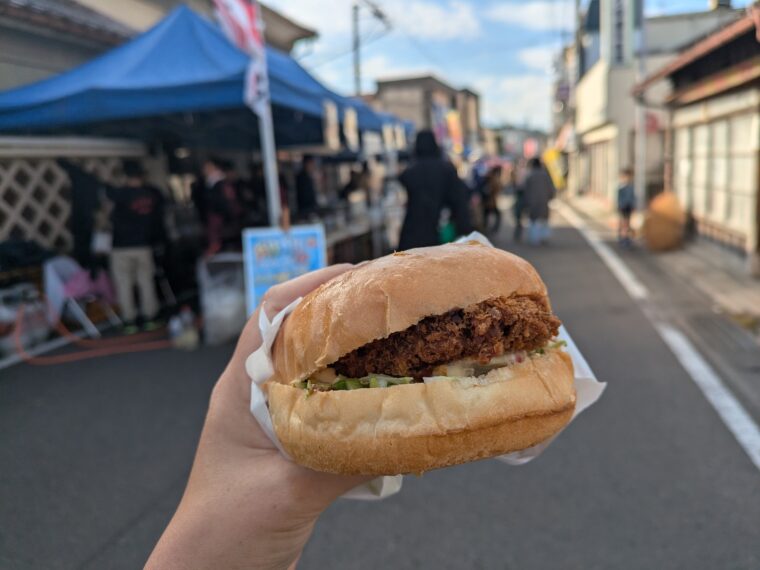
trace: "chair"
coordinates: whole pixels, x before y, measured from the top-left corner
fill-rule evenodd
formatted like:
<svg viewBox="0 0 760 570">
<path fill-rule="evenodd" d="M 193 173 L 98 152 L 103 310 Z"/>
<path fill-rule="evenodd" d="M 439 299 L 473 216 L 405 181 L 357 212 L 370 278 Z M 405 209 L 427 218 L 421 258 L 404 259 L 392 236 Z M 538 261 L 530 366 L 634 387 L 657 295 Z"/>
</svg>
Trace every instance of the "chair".
<svg viewBox="0 0 760 570">
<path fill-rule="evenodd" d="M 101 306 L 109 321 L 114 326 L 121 326 L 122 322 L 112 309 L 110 304 L 113 300 L 113 294 L 110 290 L 110 283 L 104 274 L 100 280 L 93 281 L 90 277 L 89 272 L 84 269 L 72 258 L 65 256 L 57 256 L 45 262 L 43 266 L 43 277 L 48 309 L 48 319 L 51 324 L 57 323 L 67 311 L 75 319 L 79 322 L 85 331 L 90 337 L 97 338 L 101 336 L 99 329 L 87 315 L 85 308 L 88 303 L 95 302 Z"/>
</svg>

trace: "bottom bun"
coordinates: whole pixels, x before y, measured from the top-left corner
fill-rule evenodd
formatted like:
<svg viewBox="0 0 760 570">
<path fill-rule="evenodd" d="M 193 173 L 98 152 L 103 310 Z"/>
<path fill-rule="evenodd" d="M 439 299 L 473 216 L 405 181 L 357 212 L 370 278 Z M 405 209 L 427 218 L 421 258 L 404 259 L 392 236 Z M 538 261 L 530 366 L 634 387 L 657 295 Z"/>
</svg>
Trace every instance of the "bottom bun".
<svg viewBox="0 0 760 570">
<path fill-rule="evenodd" d="M 568 355 L 558 350 L 551 350 L 510 367 L 509 379 L 483 384 L 444 380 L 395 386 L 344 391 L 316 392 L 307 396 L 305 390 L 278 383 L 268 384 L 269 405 L 275 431 L 284 449 L 297 463 L 315 470 L 340 474 L 385 475 L 416 473 L 522 450 L 542 442 L 560 431 L 571 420 L 575 406 L 575 394 L 572 363 Z"/>
</svg>

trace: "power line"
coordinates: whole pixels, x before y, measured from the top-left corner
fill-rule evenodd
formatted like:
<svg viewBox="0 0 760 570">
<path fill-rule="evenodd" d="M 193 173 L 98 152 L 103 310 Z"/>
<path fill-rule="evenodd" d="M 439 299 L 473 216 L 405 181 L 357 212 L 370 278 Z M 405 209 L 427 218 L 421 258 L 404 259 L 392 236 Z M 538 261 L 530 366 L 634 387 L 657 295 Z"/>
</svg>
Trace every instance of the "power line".
<svg viewBox="0 0 760 570">
<path fill-rule="evenodd" d="M 353 49 L 350 47 L 343 50 L 328 54 L 315 62 L 310 62 L 308 67 L 316 68 L 346 56 L 352 53 Z M 364 46 L 371 44 L 387 36 L 389 32 L 388 30 L 378 32 L 372 37 L 361 38 L 362 46 Z M 314 54 L 312 52 L 299 59 L 302 60 Z"/>
<path fill-rule="evenodd" d="M 424 46 L 415 38 L 410 34 L 401 28 L 399 31 L 405 36 L 412 46 L 416 48 L 419 53 L 424 57 L 437 66 L 443 67 L 443 63 L 436 57 L 430 54 Z"/>
</svg>

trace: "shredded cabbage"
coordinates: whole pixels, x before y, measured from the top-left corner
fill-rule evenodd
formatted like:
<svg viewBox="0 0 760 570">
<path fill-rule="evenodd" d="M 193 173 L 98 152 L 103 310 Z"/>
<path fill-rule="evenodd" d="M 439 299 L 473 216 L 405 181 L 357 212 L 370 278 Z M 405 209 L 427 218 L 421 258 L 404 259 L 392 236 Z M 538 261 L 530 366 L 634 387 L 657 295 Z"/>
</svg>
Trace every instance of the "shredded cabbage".
<svg viewBox="0 0 760 570">
<path fill-rule="evenodd" d="M 490 372 L 503 369 L 515 364 L 520 363 L 533 356 L 545 354 L 546 350 L 558 349 L 567 346 L 566 340 L 554 340 L 549 342 L 543 347 L 530 352 L 520 351 L 505 354 L 492 358 L 488 363 L 484 365 L 470 359 L 465 359 L 435 367 L 433 376 L 422 378 L 425 383 L 441 381 L 456 381 L 470 385 L 482 385 L 497 381 L 502 381 L 508 379 L 509 375 L 498 380 L 492 379 L 486 379 Z M 385 388 L 397 385 L 408 384 L 414 381 L 413 377 L 397 377 L 381 374 L 372 374 L 359 378 L 349 378 L 338 374 L 334 382 L 319 381 L 326 377 L 317 372 L 314 376 L 293 384 L 294 387 L 304 389 L 311 393 L 315 391 L 352 390 L 367 388 Z"/>
</svg>

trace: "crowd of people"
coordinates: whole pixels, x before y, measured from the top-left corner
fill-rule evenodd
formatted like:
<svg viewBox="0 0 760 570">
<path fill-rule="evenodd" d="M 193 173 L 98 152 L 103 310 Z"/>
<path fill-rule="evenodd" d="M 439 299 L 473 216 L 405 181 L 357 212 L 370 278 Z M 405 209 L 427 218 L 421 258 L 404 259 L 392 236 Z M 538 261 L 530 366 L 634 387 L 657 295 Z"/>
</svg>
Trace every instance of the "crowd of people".
<svg viewBox="0 0 760 570">
<path fill-rule="evenodd" d="M 476 228 L 490 235 L 498 234 L 503 220 L 499 197 L 507 193 L 513 196 L 512 210 L 514 226 L 513 239 L 520 242 L 523 234 L 523 220 L 528 219 L 528 242 L 533 245 L 546 244 L 550 236 L 549 219 L 549 204 L 556 194 L 556 189 L 550 175 L 539 159 L 534 157 L 525 162 L 503 166 L 500 162 L 489 166 L 485 163 L 476 164 L 469 185 L 462 180 L 453 164 L 445 157 L 432 132 L 427 130 L 418 132 L 411 164 L 400 174 L 399 180 L 407 192 L 406 214 L 398 246 L 401 250 L 410 248 L 436 245 L 446 240 L 446 236 L 464 235 Z M 442 212 L 449 212 L 448 222 L 441 224 Z M 454 225 L 454 231 L 445 231 L 448 225 Z"/>
<path fill-rule="evenodd" d="M 140 162 L 127 160 L 123 164 L 123 182 L 118 185 L 108 185 L 70 163 L 62 163 L 72 181 L 73 204 L 72 223 L 75 240 L 74 255 L 83 267 L 92 271 L 110 270 L 126 332 L 157 328 L 160 307 L 155 278 L 167 273 L 164 266 L 167 248 L 172 248 L 166 233 L 166 195 L 149 183 Z M 436 245 L 477 229 L 491 235 L 498 234 L 502 224 L 501 195 L 513 194 L 514 240 L 522 239 L 523 219 L 529 220 L 528 241 L 533 244 L 545 243 L 549 236 L 549 202 L 556 194 L 551 178 L 538 159 L 532 159 L 524 165 L 493 164 L 482 170 L 476 168 L 470 184 L 465 183 L 454 164 L 447 158 L 432 132 L 424 130 L 418 133 L 414 150 L 407 166 L 397 177 L 406 192 L 406 211 L 396 248 L 400 250 Z M 269 225 L 264 173 L 260 164 L 251 164 L 248 177 L 242 176 L 235 164 L 222 158 L 208 157 L 200 164 L 190 190 L 190 197 L 203 238 L 197 255 L 208 257 L 218 252 L 241 247 L 241 233 L 244 228 Z M 314 156 L 305 155 L 298 169 L 288 177 L 280 175 L 279 196 L 284 216 L 296 223 L 316 220 L 326 209 L 323 175 Z M 358 191 L 366 193 L 367 205 L 372 203 L 371 172 L 365 163 L 351 171 L 347 183 L 335 188 L 332 206 L 347 202 L 351 194 Z"/>
<path fill-rule="evenodd" d="M 252 164 L 250 178 L 242 178 L 233 162 L 220 158 L 210 157 L 204 160 L 192 186 L 191 197 L 199 219 L 205 230 L 207 246 L 204 254 L 211 255 L 225 248 L 239 248 L 241 231 L 244 227 L 269 226 L 265 180 L 262 164 Z M 281 209 L 289 213 L 294 210 L 298 219 L 304 220 L 316 213 L 318 206 L 314 177 L 314 157 L 305 155 L 295 182 L 295 205 L 291 206 L 289 186 L 283 174 L 279 178 L 279 194 Z"/>
<path fill-rule="evenodd" d="M 187 279 L 179 278 L 171 266 L 181 265 L 192 266 L 198 257 L 208 258 L 221 251 L 239 251 L 242 245 L 241 235 L 244 228 L 270 226 L 264 173 L 261 163 L 250 163 L 248 176 L 233 161 L 211 155 L 198 164 L 190 186 L 187 214 L 181 218 L 193 228 L 178 229 L 177 204 L 168 204 L 168 194 L 151 185 L 141 162 L 125 159 L 120 168 L 121 181 L 117 184 L 108 183 L 70 161 L 60 160 L 59 164 L 66 172 L 71 183 L 72 197 L 71 227 L 74 240 L 73 257 L 94 279 L 104 273 L 110 276 L 126 333 L 156 329 L 160 324 L 161 305 L 157 282 L 170 288 L 178 278 L 182 289 Z M 363 191 L 369 198 L 370 172 L 366 162 L 359 170 L 354 166 L 346 186 L 334 188 L 334 199 L 327 208 L 324 195 L 325 173 L 314 156 L 304 155 L 296 168 L 282 168 L 279 177 L 279 196 L 283 219 L 296 223 L 316 221 L 325 211 L 347 201 L 352 192 Z M 196 236 L 190 244 L 178 244 L 169 239 L 170 235 Z M 193 268 L 181 271 L 194 280 Z M 182 249 L 182 261 L 177 261 L 178 249 Z"/>
</svg>

